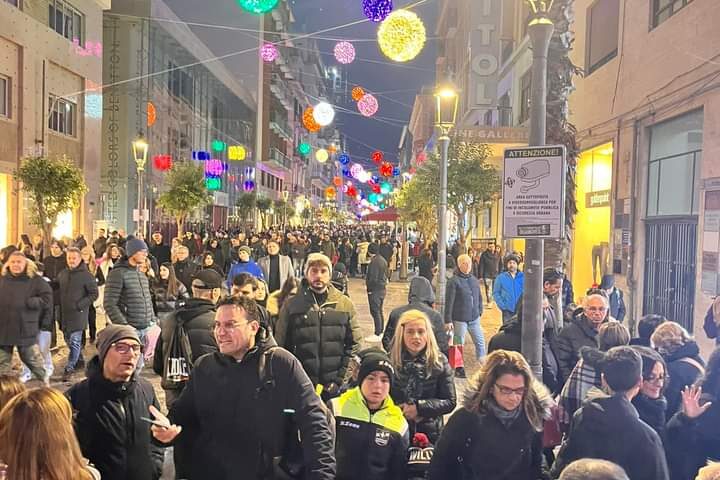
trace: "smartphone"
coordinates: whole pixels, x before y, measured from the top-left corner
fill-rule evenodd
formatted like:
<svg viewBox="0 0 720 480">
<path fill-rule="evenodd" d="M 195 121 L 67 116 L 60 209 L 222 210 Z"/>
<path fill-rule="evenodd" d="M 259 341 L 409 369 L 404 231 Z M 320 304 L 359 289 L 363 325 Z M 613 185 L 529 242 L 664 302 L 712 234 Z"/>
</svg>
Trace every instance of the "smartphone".
<svg viewBox="0 0 720 480">
<path fill-rule="evenodd" d="M 140 417 L 140 420 L 149 423 L 158 427 L 166 429 L 170 427 L 171 426 L 167 424 L 160 421 L 151 419 L 147 417 Z"/>
<path fill-rule="evenodd" d="M 24 245 L 31 246 L 32 246 L 32 244 L 28 235 L 26 234 L 22 234 L 21 237 L 21 239 Z"/>
</svg>

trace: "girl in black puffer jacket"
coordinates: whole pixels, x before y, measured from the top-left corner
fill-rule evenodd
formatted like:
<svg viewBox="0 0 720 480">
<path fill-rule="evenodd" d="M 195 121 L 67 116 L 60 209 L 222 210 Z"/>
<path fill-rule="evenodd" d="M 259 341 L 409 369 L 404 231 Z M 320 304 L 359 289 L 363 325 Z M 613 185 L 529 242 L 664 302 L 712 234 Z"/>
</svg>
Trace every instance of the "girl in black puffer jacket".
<svg viewBox="0 0 720 480">
<path fill-rule="evenodd" d="M 443 426 L 443 416 L 453 411 L 456 405 L 456 394 L 453 373 L 446 358 L 439 350 L 429 319 L 423 312 L 413 309 L 403 313 L 400 317 L 390 352 L 390 357 L 396 372 L 391 394 L 393 400 L 402 410 L 410 426 L 410 436 L 417 432 L 426 434 L 433 444 L 438 438 Z"/>
</svg>

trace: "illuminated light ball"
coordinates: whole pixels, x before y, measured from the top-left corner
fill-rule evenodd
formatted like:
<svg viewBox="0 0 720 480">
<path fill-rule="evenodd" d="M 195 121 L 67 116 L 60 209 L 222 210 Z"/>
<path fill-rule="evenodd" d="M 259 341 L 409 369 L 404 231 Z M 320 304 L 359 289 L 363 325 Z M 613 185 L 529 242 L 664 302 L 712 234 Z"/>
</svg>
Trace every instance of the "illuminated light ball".
<svg viewBox="0 0 720 480">
<path fill-rule="evenodd" d="M 246 192 L 250 192 L 254 190 L 255 186 L 255 185 L 254 181 L 250 180 L 246 180 L 243 184 L 243 190 Z"/>
<path fill-rule="evenodd" d="M 327 149 L 329 153 L 334 154 L 337 152 L 337 147 L 333 144 L 332 144 L 328 146 Z"/>
<path fill-rule="evenodd" d="M 147 126 L 150 127 L 154 125 L 156 121 L 156 109 L 155 105 L 151 102 L 147 102 Z"/>
<path fill-rule="evenodd" d="M 321 125 L 320 125 L 315 121 L 313 111 L 313 107 L 307 107 L 304 112 L 302 118 L 303 124 L 307 130 L 311 133 L 316 133 L 321 129 Z"/>
<path fill-rule="evenodd" d="M 379 171 L 382 176 L 387 177 L 391 177 L 393 173 L 393 165 L 387 162 L 383 162 L 380 166 Z"/>
<path fill-rule="evenodd" d="M 193 160 L 205 161 L 210 160 L 211 156 L 209 152 L 203 151 L 197 151 L 193 150 L 192 152 L 192 156 Z"/>
<path fill-rule="evenodd" d="M 350 156 L 346 153 L 342 153 L 338 156 L 338 160 L 342 165 L 346 165 L 349 164 L 351 160 Z"/>
<path fill-rule="evenodd" d="M 362 87 L 358 86 L 357 86 L 352 89 L 351 94 L 352 99 L 357 102 L 358 101 L 362 99 L 362 98 L 366 93 Z"/>
<path fill-rule="evenodd" d="M 240 161 L 245 160 L 247 155 L 247 151 L 245 145 L 237 145 L 228 147 L 228 160 Z"/>
<path fill-rule="evenodd" d="M 357 194 L 355 198 L 356 200 L 356 201 L 360 202 L 364 201 L 364 200 L 360 194 L 358 194 L 358 196 Z"/>
<path fill-rule="evenodd" d="M 327 150 L 321 148 L 316 151 L 315 156 L 316 160 L 320 163 L 324 163 L 328 160 L 329 156 Z"/>
<path fill-rule="evenodd" d="M 255 178 L 255 168 L 253 167 L 246 167 L 244 171 L 244 175 L 246 179 L 251 180 Z"/>
<path fill-rule="evenodd" d="M 370 117 L 377 113 L 378 109 L 378 101 L 372 94 L 366 94 L 358 101 L 357 106 L 359 111 L 363 116 Z"/>
<path fill-rule="evenodd" d="M 211 159 L 206 162 L 205 167 L 205 175 L 208 177 L 218 177 L 223 174 L 225 170 L 225 166 L 220 160 L 216 159 Z"/>
<path fill-rule="evenodd" d="M 280 0 L 237 0 L 240 7 L 250 13 L 255 14 L 263 14 L 269 12 L 275 8 L 278 4 Z"/>
<path fill-rule="evenodd" d="M 348 196 L 353 197 L 357 197 L 357 188 L 351 185 L 349 186 L 347 186 L 347 190 L 346 192 Z"/>
<path fill-rule="evenodd" d="M 384 196 L 382 194 L 378 196 L 378 201 L 381 202 L 384 200 Z"/>
<path fill-rule="evenodd" d="M 392 186 L 387 182 L 383 182 L 380 187 L 381 189 L 381 193 L 385 195 L 389 194 L 392 190 Z"/>
<path fill-rule="evenodd" d="M 349 64 L 353 62 L 355 58 L 356 54 L 354 46 L 349 42 L 345 41 L 341 41 L 336 44 L 334 48 L 334 55 L 337 61 L 342 64 Z"/>
<path fill-rule="evenodd" d="M 350 167 L 350 171 L 353 177 L 357 179 L 359 179 L 361 174 L 365 171 L 364 170 L 363 168 L 360 164 L 356 163 Z"/>
<path fill-rule="evenodd" d="M 383 162 L 384 158 L 384 154 L 380 151 L 374 151 L 371 155 L 371 158 L 375 164 L 380 164 Z"/>
<path fill-rule="evenodd" d="M 298 147 L 297 149 L 299 154 L 305 156 L 311 153 L 311 145 L 307 143 L 301 143 Z"/>
<path fill-rule="evenodd" d="M 220 178 L 206 178 L 205 182 L 207 190 L 217 191 L 215 190 L 220 190 L 222 186 L 222 182 Z"/>
<path fill-rule="evenodd" d="M 346 185 L 342 185 L 342 189 L 343 193 L 347 194 L 348 190 L 348 186 Z"/>
<path fill-rule="evenodd" d="M 352 176 L 352 174 L 349 168 L 344 168 L 342 171 L 343 176 L 346 177 L 351 178 Z"/>
<path fill-rule="evenodd" d="M 378 201 L 378 193 L 374 193 L 376 192 L 372 193 L 368 196 L 368 200 L 370 204 L 376 204 Z"/>
<path fill-rule="evenodd" d="M 343 182 L 341 177 L 335 176 L 333 179 L 333 184 L 337 187 L 338 187 L 342 186 Z"/>
<path fill-rule="evenodd" d="M 381 189 L 380 185 L 374 184 L 376 185 L 372 185 L 372 191 L 377 194 L 379 194 L 381 193 Z"/>
<path fill-rule="evenodd" d="M 391 0 L 363 0 L 363 12 L 366 17 L 372 21 L 378 23 L 386 19 L 393 9 L 393 5 Z"/>
<path fill-rule="evenodd" d="M 327 102 L 319 102 L 313 109 L 313 117 L 316 123 L 322 127 L 329 125 L 333 121 L 335 114 L 333 107 Z"/>
<path fill-rule="evenodd" d="M 337 192 L 335 188 L 331 186 L 330 186 L 325 189 L 325 195 L 326 199 L 331 200 L 335 199 Z"/>
<path fill-rule="evenodd" d="M 260 56 L 264 62 L 270 63 L 275 61 L 280 55 L 279 51 L 276 46 L 270 43 L 265 43 L 260 49 Z"/>
<path fill-rule="evenodd" d="M 372 175 L 371 177 L 372 183 L 377 184 L 381 181 L 377 175 Z"/>
<path fill-rule="evenodd" d="M 172 168 L 173 163 L 171 155 L 157 155 L 153 157 L 153 163 L 156 169 L 162 171 L 166 171 Z"/>
<path fill-rule="evenodd" d="M 211 142 L 211 146 L 212 150 L 217 152 L 221 152 L 225 150 L 226 146 L 225 142 L 216 139 Z"/>
<path fill-rule="evenodd" d="M 377 31 L 378 42 L 381 50 L 389 59 L 399 62 L 406 62 L 415 58 L 423 49 L 426 39 L 426 31 L 422 21 L 415 13 L 407 10 L 397 10 L 390 14 L 382 23 Z"/>
<path fill-rule="evenodd" d="M 395 166 L 392 171 L 392 176 L 396 177 L 399 176 L 400 176 L 401 172 L 399 167 Z"/>
<path fill-rule="evenodd" d="M 359 176 L 355 176 L 355 177 L 358 181 L 362 183 L 366 183 L 369 182 L 370 178 L 370 176 L 369 172 L 363 170 Z"/>
</svg>

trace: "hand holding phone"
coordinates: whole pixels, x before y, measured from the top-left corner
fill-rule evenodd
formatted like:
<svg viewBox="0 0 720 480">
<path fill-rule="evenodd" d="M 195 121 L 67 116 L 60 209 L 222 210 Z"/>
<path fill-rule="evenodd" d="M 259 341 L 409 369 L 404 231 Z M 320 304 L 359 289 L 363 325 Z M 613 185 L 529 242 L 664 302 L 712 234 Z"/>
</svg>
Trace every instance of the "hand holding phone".
<svg viewBox="0 0 720 480">
<path fill-rule="evenodd" d="M 166 443 L 171 443 L 182 430 L 182 426 L 172 425 L 167 417 L 163 414 L 155 407 L 151 405 L 148 409 L 155 419 L 153 420 L 145 417 L 141 417 L 142 420 L 152 424 L 151 430 L 154 437 L 161 442 Z"/>
</svg>

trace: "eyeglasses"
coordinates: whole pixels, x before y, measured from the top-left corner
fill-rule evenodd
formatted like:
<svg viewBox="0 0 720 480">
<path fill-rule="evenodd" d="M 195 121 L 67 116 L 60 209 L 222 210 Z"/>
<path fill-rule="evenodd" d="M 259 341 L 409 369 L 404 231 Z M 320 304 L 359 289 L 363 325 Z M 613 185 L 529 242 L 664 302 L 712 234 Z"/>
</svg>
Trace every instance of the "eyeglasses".
<svg viewBox="0 0 720 480">
<path fill-rule="evenodd" d="M 514 389 L 504 386 L 498 384 L 494 384 L 500 394 L 507 396 L 513 395 L 520 396 L 524 396 L 528 389 L 525 387 Z"/>
<path fill-rule="evenodd" d="M 645 382 L 658 384 L 666 382 L 669 378 L 669 377 L 665 375 L 657 376 L 652 375 L 644 379 Z"/>
<path fill-rule="evenodd" d="M 117 352 L 121 354 L 126 354 L 131 351 L 135 354 L 139 354 L 144 350 L 143 346 L 139 344 L 118 343 L 114 343 L 110 346 Z"/>
<path fill-rule="evenodd" d="M 228 323 L 222 324 L 224 323 L 215 323 L 213 328 L 217 331 L 223 330 L 229 333 L 233 332 L 239 328 L 251 322 L 247 321 L 241 323 L 234 322 Z"/>
</svg>

